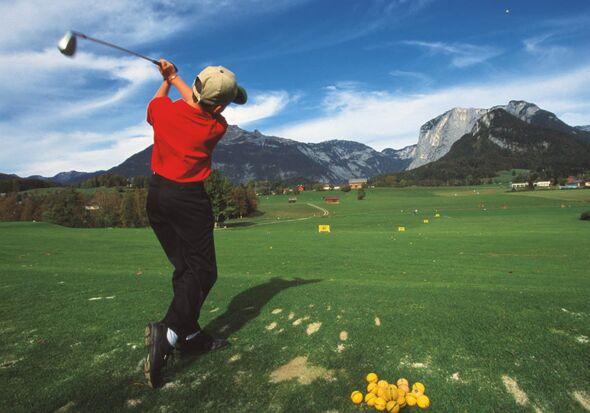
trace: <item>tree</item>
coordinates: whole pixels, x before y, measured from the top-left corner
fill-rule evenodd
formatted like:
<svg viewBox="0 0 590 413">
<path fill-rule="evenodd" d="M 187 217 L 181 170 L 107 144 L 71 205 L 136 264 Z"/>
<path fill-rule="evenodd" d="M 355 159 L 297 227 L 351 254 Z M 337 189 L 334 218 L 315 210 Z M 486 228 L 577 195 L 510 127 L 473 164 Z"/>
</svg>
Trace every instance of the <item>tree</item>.
<svg viewBox="0 0 590 413">
<path fill-rule="evenodd" d="M 348 184 L 346 184 L 342 186 L 341 191 L 345 192 L 346 193 L 350 192 L 351 190 L 351 186 Z"/>
<path fill-rule="evenodd" d="M 83 196 L 73 188 L 65 188 L 67 189 L 52 192 L 46 197 L 47 209 L 43 215 L 44 220 L 60 225 L 71 227 L 81 227 L 85 226 L 86 220 L 85 202 Z"/>
<path fill-rule="evenodd" d="M 363 200 L 365 198 L 366 194 L 364 189 L 363 188 L 359 188 L 357 194 L 357 199 L 359 200 Z"/>
<path fill-rule="evenodd" d="M 205 182 L 205 188 L 211 200 L 213 214 L 216 224 L 224 222 L 228 218 L 235 212 L 236 208 L 232 198 L 232 184 L 228 179 L 224 177 L 216 170 L 214 170 Z"/>
</svg>

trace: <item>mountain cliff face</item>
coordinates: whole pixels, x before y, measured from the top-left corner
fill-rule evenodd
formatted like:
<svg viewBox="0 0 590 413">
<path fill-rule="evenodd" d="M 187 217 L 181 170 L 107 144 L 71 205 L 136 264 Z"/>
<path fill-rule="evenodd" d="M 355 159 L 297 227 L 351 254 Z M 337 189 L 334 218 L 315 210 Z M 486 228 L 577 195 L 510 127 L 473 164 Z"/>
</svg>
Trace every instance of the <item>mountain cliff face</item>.
<svg viewBox="0 0 590 413">
<path fill-rule="evenodd" d="M 472 129 L 478 119 L 488 111 L 486 109 L 462 108 L 454 108 L 422 125 L 419 136 L 414 158 L 407 169 L 413 169 L 425 164 L 435 161 L 445 155 L 456 141 Z"/>
<path fill-rule="evenodd" d="M 421 127 L 415 158 L 407 169 L 413 169 L 438 159 L 448 153 L 452 145 L 464 135 L 470 133 L 476 122 L 487 113 L 500 109 L 529 124 L 574 135 L 578 136 L 582 140 L 588 140 L 583 128 L 574 128 L 566 124 L 557 118 L 555 114 L 539 108 L 536 104 L 523 101 L 512 100 L 506 105 L 495 106 L 489 109 L 455 108 L 429 121 Z"/>
</svg>

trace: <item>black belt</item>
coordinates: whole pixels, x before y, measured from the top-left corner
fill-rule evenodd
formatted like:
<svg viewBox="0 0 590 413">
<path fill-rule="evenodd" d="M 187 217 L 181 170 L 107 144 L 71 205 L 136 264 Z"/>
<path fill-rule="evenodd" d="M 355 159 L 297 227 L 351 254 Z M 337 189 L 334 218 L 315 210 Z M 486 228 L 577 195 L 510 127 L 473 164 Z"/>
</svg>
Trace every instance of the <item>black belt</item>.
<svg viewBox="0 0 590 413">
<path fill-rule="evenodd" d="M 195 182 L 177 182 L 164 177 L 155 173 L 151 176 L 151 184 L 162 185 L 182 189 L 190 189 L 203 190 L 205 189 L 203 181 Z"/>
</svg>

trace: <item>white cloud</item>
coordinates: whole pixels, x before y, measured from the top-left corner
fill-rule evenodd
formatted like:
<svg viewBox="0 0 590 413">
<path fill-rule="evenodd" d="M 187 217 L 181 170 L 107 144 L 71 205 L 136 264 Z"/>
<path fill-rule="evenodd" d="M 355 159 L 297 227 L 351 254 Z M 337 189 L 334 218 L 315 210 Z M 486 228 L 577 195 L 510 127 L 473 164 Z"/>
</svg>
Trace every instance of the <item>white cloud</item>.
<svg viewBox="0 0 590 413">
<path fill-rule="evenodd" d="M 285 91 L 274 91 L 254 96 L 250 99 L 247 105 L 241 106 L 232 105 L 224 111 L 224 115 L 229 123 L 234 125 L 243 126 L 256 121 L 271 117 L 281 112 L 290 101 L 293 101 Z"/>
<path fill-rule="evenodd" d="M 440 53 L 451 57 L 451 64 L 458 68 L 463 68 L 482 63 L 499 55 L 503 52 L 500 49 L 490 46 L 475 45 L 462 43 L 454 43 L 452 44 L 440 42 L 434 42 L 416 41 L 412 40 L 410 41 L 403 41 L 402 44 L 421 47 L 426 49 L 435 54 Z"/>
<path fill-rule="evenodd" d="M 584 66 L 570 72 L 539 77 L 525 76 L 514 79 L 498 79 L 484 83 L 459 85 L 418 95 L 396 94 L 386 90 L 370 91 L 354 88 L 329 87 L 323 103 L 324 109 L 322 115 L 312 119 L 281 126 L 263 132 L 269 134 L 309 142 L 318 142 L 334 138 L 360 141 L 378 149 L 389 147 L 397 148 L 416 143 L 420 125 L 454 107 L 481 107 L 486 108 L 500 104 L 505 104 L 510 100 L 525 100 L 533 103 L 560 116 L 567 114 L 565 121 L 575 119 L 575 124 L 590 124 L 590 66 Z"/>
<path fill-rule="evenodd" d="M 67 133 L 55 132 L 49 132 L 23 138 L 22 134 L 15 130 L 4 139 L 6 145 L 1 156 L 2 170 L 14 172 L 20 176 L 26 176 L 39 174 L 45 176 L 53 176 L 58 172 L 74 170 L 83 171 L 93 171 L 110 168 L 121 163 L 131 155 L 148 147 L 153 141 L 153 135 L 151 127 L 144 122 L 120 131 L 106 134 L 84 131 L 79 131 Z"/>
</svg>

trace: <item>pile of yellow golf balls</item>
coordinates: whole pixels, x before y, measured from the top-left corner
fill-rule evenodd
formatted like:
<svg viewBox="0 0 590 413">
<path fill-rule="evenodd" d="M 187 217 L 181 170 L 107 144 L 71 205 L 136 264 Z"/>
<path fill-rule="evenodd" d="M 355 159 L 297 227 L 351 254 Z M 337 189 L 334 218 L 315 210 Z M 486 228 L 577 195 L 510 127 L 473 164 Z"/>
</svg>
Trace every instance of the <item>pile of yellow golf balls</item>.
<svg viewBox="0 0 590 413">
<path fill-rule="evenodd" d="M 398 379 L 395 384 L 391 384 L 384 380 L 379 380 L 378 375 L 374 373 L 370 373 L 365 377 L 368 383 L 367 388 L 367 392 L 364 396 L 361 391 L 353 391 L 351 395 L 351 399 L 354 404 L 360 404 L 364 401 L 369 406 L 373 406 L 377 411 L 382 411 L 386 410 L 391 413 L 397 413 L 403 408 L 407 406 L 417 406 L 422 409 L 428 408 L 430 404 L 430 400 L 425 394 L 425 388 L 424 384 L 417 382 L 413 384 L 410 391 L 408 379 L 402 378 Z"/>
</svg>

